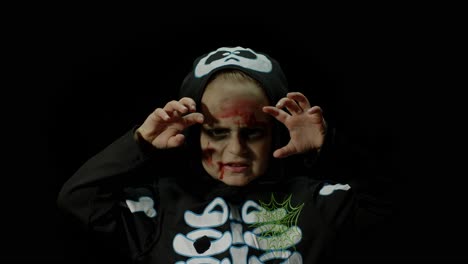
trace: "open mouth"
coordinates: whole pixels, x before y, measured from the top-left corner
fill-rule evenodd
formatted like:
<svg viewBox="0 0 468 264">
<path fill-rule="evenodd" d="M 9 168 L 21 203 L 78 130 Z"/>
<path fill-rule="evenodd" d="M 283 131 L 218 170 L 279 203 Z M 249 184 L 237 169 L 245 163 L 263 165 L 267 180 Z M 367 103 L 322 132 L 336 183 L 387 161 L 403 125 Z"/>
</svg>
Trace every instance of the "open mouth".
<svg viewBox="0 0 468 264">
<path fill-rule="evenodd" d="M 245 163 L 226 163 L 222 165 L 223 170 L 226 171 L 230 171 L 235 173 L 239 173 L 244 172 L 249 168 L 249 165 Z"/>
</svg>

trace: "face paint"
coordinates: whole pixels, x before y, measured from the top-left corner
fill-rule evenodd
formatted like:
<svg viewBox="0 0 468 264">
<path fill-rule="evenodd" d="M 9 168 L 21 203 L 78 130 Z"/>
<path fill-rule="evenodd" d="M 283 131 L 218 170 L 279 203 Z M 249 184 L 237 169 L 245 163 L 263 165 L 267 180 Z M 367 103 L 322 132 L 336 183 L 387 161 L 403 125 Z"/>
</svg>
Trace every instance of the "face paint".
<svg viewBox="0 0 468 264">
<path fill-rule="evenodd" d="M 209 165 L 213 165 L 213 160 L 212 162 L 213 157 L 212 156 L 215 150 L 214 149 L 210 147 L 210 142 L 208 142 L 206 148 L 205 147 L 202 151 L 202 156 L 204 161 Z"/>
<path fill-rule="evenodd" d="M 224 165 L 220 162 L 218 162 L 219 169 L 220 175 L 219 173 L 219 178 L 221 181 L 224 177 Z"/>
<path fill-rule="evenodd" d="M 213 158 L 212 156 L 216 149 L 210 148 L 210 142 L 208 142 L 207 147 L 203 149 L 202 153 L 203 157 L 203 159 L 207 165 L 212 166 L 214 166 L 213 162 Z M 219 172 L 219 179 L 222 180 L 224 176 L 224 166 L 222 162 L 217 162 L 217 164 Z"/>
<path fill-rule="evenodd" d="M 219 119 L 228 118 L 232 118 L 236 119 L 237 126 L 242 126 L 251 127 L 261 125 L 265 125 L 268 123 L 264 121 L 259 121 L 255 114 L 259 112 L 259 106 L 256 101 L 252 100 L 244 99 L 246 100 L 241 100 L 229 101 L 225 103 L 220 111 L 215 117 Z"/>
<path fill-rule="evenodd" d="M 202 113 L 205 117 L 205 121 L 201 128 L 200 143 L 203 148 L 202 164 L 206 172 L 213 178 L 233 186 L 243 186 L 262 175 L 266 170 L 271 152 L 271 129 L 272 121 L 271 117 L 262 111 L 262 107 L 268 104 L 268 99 L 259 86 L 254 82 L 244 80 L 217 78 L 208 85 L 202 98 Z"/>
</svg>

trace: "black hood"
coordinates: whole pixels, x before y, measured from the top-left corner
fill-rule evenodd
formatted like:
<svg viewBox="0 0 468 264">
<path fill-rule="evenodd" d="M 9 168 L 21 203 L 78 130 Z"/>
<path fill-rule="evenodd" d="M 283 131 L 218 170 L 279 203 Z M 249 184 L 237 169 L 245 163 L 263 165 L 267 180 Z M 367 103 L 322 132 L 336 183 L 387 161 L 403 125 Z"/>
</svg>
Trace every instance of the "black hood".
<svg viewBox="0 0 468 264">
<path fill-rule="evenodd" d="M 198 111 L 200 111 L 201 99 L 205 88 L 212 75 L 217 72 L 224 69 L 236 69 L 245 73 L 260 82 L 271 104 L 274 105 L 288 93 L 288 87 L 287 80 L 278 62 L 267 54 L 254 51 L 252 49 L 240 47 L 223 47 L 205 54 L 195 59 L 192 69 L 184 79 L 181 86 L 179 94 L 180 98 L 187 97 L 193 98 L 197 105 Z M 186 139 L 186 143 L 189 151 L 193 155 L 192 160 L 195 161 L 194 168 L 204 171 L 201 167 L 200 162 L 200 147 L 199 143 L 200 131 L 199 126 L 195 125 L 185 131 Z M 283 124 L 275 121 L 273 132 L 273 151 L 281 146 L 286 145 L 289 140 L 289 133 Z M 268 172 L 268 176 L 262 178 L 267 181 L 275 180 L 283 177 L 283 164 L 282 160 L 271 160 Z"/>
<path fill-rule="evenodd" d="M 286 78 L 278 62 L 267 54 L 256 52 L 251 49 L 240 47 L 221 47 L 214 51 L 205 54 L 197 58 L 193 64 L 193 68 L 185 78 L 181 86 L 180 93 L 180 97 L 189 97 L 195 100 L 198 106 L 207 82 L 214 73 L 220 70 L 227 69 L 237 69 L 247 74 L 258 81 L 262 84 L 269 99 L 271 104 L 276 104 L 276 102 L 287 94 L 288 90 L 288 86 Z"/>
</svg>

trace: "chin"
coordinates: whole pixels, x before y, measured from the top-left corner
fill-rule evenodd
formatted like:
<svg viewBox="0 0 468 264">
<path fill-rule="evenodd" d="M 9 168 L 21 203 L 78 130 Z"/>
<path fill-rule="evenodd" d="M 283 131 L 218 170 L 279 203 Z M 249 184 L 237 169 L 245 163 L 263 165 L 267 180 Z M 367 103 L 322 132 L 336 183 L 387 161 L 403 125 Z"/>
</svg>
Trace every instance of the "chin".
<svg viewBox="0 0 468 264">
<path fill-rule="evenodd" d="M 254 178 L 250 177 L 246 177 L 232 176 L 231 177 L 227 176 L 226 178 L 226 175 L 223 179 L 219 179 L 217 180 L 221 181 L 227 185 L 231 186 L 235 186 L 240 187 L 244 186 L 250 183 Z"/>
</svg>

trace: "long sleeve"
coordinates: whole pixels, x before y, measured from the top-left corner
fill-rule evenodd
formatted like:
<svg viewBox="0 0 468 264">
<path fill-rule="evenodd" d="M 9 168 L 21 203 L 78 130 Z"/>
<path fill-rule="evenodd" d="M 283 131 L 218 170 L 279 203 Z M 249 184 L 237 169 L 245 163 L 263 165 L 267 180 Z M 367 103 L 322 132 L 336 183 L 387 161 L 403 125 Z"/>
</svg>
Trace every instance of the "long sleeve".
<svg viewBox="0 0 468 264">
<path fill-rule="evenodd" d="M 387 230 L 391 229 L 392 222 L 395 212 L 393 205 L 392 196 L 394 191 L 392 182 L 391 165 L 382 158 L 382 152 L 364 146 L 353 141 L 341 131 L 332 130 L 315 162 L 315 170 L 321 180 L 331 180 L 332 182 L 349 185 L 350 203 L 348 215 L 343 222 L 347 227 L 345 229 L 352 233 L 343 242 L 341 250 L 350 255 L 367 254 L 365 249 L 377 251 L 384 241 L 389 239 Z"/>
<path fill-rule="evenodd" d="M 82 223 L 88 226 L 113 208 L 119 202 L 118 194 L 123 191 L 124 185 L 134 181 L 141 180 L 142 176 L 139 170 L 143 170 L 144 166 L 151 157 L 134 139 L 132 129 L 82 165 L 63 186 L 58 196 L 57 202 L 60 209 L 75 216 Z"/>
</svg>

